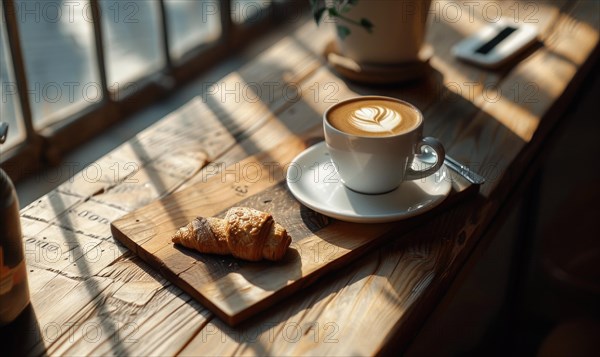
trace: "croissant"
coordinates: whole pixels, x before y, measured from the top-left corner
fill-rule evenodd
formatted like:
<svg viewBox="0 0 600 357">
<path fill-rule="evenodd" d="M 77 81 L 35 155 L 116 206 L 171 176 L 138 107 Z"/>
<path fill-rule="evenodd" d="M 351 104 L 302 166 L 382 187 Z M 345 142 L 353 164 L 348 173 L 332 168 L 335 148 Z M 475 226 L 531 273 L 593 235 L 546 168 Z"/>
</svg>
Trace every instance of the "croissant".
<svg viewBox="0 0 600 357">
<path fill-rule="evenodd" d="M 197 217 L 184 227 L 180 228 L 172 237 L 172 241 L 185 247 L 197 250 L 202 253 L 207 253 L 223 255 L 232 255 L 238 258 L 251 261 L 258 261 L 264 259 L 276 261 L 282 258 L 291 242 L 291 238 L 283 227 L 275 222 L 271 214 L 246 207 L 232 207 L 227 213 L 225 219 L 210 217 Z"/>
</svg>

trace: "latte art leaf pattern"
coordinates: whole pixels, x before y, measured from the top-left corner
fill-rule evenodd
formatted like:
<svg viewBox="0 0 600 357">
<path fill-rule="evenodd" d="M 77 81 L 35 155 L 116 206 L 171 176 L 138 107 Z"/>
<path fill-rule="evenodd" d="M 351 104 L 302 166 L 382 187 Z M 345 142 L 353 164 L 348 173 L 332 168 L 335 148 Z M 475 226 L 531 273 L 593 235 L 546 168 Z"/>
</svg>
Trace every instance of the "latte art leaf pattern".
<svg viewBox="0 0 600 357">
<path fill-rule="evenodd" d="M 369 132 L 376 133 L 393 132 L 393 130 L 399 126 L 402 120 L 401 114 L 392 109 L 381 106 L 368 106 L 355 110 L 352 114 L 349 122 L 358 129 Z"/>
</svg>

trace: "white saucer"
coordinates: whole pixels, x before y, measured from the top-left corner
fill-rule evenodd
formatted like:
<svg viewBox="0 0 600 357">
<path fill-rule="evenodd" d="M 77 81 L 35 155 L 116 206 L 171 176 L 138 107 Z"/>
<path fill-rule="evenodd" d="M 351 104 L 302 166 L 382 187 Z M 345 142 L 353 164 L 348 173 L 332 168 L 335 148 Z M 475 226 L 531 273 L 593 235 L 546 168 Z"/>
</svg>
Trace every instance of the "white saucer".
<svg viewBox="0 0 600 357">
<path fill-rule="evenodd" d="M 440 204 L 448 195 L 451 189 L 451 180 L 444 165 L 437 173 L 424 179 L 404 182 L 396 189 L 388 193 L 375 195 L 361 194 L 346 188 L 341 182 L 330 159 L 325 142 L 320 142 L 304 151 L 291 161 L 286 178 L 289 190 L 302 203 L 317 212 L 344 221 L 364 223 L 377 223 L 394 221 L 409 218 L 430 210 Z"/>
</svg>

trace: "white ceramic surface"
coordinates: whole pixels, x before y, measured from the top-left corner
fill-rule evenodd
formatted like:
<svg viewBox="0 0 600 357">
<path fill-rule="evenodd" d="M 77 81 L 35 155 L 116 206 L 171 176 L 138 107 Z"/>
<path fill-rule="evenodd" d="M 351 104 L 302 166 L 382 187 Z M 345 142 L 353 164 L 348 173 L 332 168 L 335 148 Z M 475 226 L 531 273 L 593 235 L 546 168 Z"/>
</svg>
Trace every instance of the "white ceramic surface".
<svg viewBox="0 0 600 357">
<path fill-rule="evenodd" d="M 372 32 L 368 32 L 363 28 L 340 21 L 343 25 L 347 26 L 352 32 L 344 39 L 337 38 L 337 45 L 343 55 L 359 63 L 366 64 L 394 65 L 412 62 L 419 60 L 419 51 L 425 39 L 426 23 L 431 3 L 431 0 L 371 0 L 367 1 L 358 1 L 345 16 L 358 22 L 364 18 L 369 20 L 373 25 Z"/>
<path fill-rule="evenodd" d="M 377 223 L 394 221 L 409 218 L 430 210 L 441 203 L 449 194 L 451 187 L 451 181 L 445 165 L 436 173 L 424 179 L 403 182 L 396 190 L 384 194 L 370 195 L 357 193 L 345 187 L 341 182 L 332 163 L 325 143 L 321 142 L 307 149 L 296 157 L 290 164 L 286 178 L 289 190 L 299 201 L 308 207 L 322 214 L 338 219 L 351 222 L 368 223 Z"/>
<path fill-rule="evenodd" d="M 445 151 L 443 145 L 436 139 L 432 137 L 423 137 L 423 116 L 419 109 L 407 102 L 394 98 L 379 96 L 360 96 L 338 102 L 327 109 L 323 115 L 323 124 L 325 141 L 333 162 L 335 162 L 339 176 L 347 187 L 358 192 L 368 194 L 379 194 L 392 191 L 405 181 L 415 180 L 428 177 L 438 171 L 443 165 L 445 157 Z M 401 124 L 404 115 L 410 116 L 415 115 L 418 123 L 406 131 L 386 136 L 361 136 L 342 131 L 334 127 L 329 120 L 330 112 L 348 105 L 359 105 L 359 109 L 350 114 L 345 118 L 350 126 L 354 126 L 365 132 L 369 131 L 366 125 L 373 123 L 373 128 L 381 128 L 383 132 L 394 130 L 381 124 L 381 114 L 386 113 L 385 106 L 379 107 L 369 104 L 373 101 L 384 101 L 394 106 L 399 106 L 406 110 L 402 114 L 395 109 L 389 109 L 390 116 L 398 115 L 397 125 Z M 417 155 L 421 155 L 427 148 L 432 149 L 436 154 L 433 166 L 414 165 Z M 355 123 L 351 120 L 362 110 L 363 105 L 365 114 L 372 116 L 359 119 Z M 393 125 L 394 121 L 390 119 L 388 125 Z"/>
</svg>

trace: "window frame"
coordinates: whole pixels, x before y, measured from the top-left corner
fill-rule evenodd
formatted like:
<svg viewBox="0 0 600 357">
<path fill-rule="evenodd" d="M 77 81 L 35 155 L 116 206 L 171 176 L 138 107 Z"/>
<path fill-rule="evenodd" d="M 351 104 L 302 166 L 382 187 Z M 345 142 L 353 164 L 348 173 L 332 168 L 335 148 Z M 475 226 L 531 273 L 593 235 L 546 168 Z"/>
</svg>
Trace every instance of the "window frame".
<svg viewBox="0 0 600 357">
<path fill-rule="evenodd" d="M 177 60 L 171 56 L 165 0 L 159 0 L 159 22 L 157 30 L 161 32 L 161 49 L 165 57 L 165 66 L 156 72 L 147 75 L 136 81 L 134 90 L 119 91 L 118 100 L 112 97 L 107 81 L 105 49 L 98 0 L 89 0 L 92 14 L 96 62 L 103 96 L 101 101 L 89 105 L 73 114 L 52 122 L 37 130 L 34 128 L 30 100 L 28 96 L 27 75 L 21 45 L 15 0 L 3 0 L 2 5 L 11 63 L 19 99 L 21 115 L 24 131 L 24 138 L 21 142 L 1 151 L 0 165 L 16 182 L 46 165 L 58 165 L 65 153 L 99 134 L 105 129 L 172 93 L 210 68 L 224 58 L 239 50 L 255 38 L 287 20 L 289 15 L 306 10 L 308 4 L 307 0 L 272 0 L 266 15 L 245 23 L 236 24 L 232 18 L 231 0 L 218 0 L 220 10 L 221 32 L 220 37 L 213 42 L 206 44 L 201 43 L 189 50 Z M 282 11 L 284 7 L 289 11 Z"/>
</svg>

